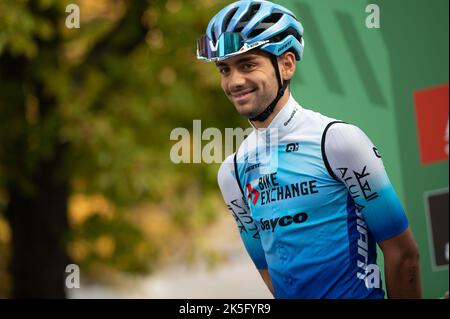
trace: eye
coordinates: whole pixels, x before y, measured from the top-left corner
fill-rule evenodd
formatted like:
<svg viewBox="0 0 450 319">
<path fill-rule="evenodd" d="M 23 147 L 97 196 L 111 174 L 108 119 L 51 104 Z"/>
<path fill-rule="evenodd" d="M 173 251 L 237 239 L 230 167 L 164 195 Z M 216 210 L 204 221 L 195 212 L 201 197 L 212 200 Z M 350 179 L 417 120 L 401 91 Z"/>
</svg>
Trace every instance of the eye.
<svg viewBox="0 0 450 319">
<path fill-rule="evenodd" d="M 242 69 L 246 71 L 248 71 L 252 70 L 255 66 L 255 64 L 251 63 L 245 63 L 244 65 L 243 63 Z"/>
<path fill-rule="evenodd" d="M 219 68 L 219 72 L 221 75 L 225 75 L 229 73 L 229 68 L 225 67 L 221 67 L 223 68 Z"/>
</svg>

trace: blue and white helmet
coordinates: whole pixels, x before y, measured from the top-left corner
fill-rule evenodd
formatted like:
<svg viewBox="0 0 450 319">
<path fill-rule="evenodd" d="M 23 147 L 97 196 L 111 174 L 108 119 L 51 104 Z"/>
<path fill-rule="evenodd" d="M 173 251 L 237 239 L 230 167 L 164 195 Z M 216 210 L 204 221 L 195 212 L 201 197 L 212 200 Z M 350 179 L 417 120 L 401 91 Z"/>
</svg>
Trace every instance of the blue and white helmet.
<svg viewBox="0 0 450 319">
<path fill-rule="evenodd" d="M 303 27 L 292 12 L 284 7 L 273 3 L 269 1 L 259 0 L 242 0 L 233 3 L 225 7 L 211 19 L 207 27 L 206 32 L 198 41 L 197 46 L 197 58 L 204 61 L 215 61 L 224 60 L 228 58 L 248 51 L 257 48 L 277 56 L 282 54 L 289 50 L 293 51 L 298 61 L 302 59 L 304 47 L 303 34 Z"/>
</svg>

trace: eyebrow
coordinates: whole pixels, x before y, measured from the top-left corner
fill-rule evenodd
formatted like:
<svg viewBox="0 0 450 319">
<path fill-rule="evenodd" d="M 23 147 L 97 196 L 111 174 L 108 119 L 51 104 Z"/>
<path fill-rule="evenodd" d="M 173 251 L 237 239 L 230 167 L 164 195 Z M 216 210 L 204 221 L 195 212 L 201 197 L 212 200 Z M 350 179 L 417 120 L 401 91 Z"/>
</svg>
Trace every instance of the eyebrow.
<svg viewBox="0 0 450 319">
<path fill-rule="evenodd" d="M 254 55 L 249 55 L 244 57 L 243 57 L 239 59 L 234 63 L 236 64 L 240 64 L 240 63 L 252 61 L 258 58 L 260 56 Z M 217 62 L 216 65 L 218 67 L 224 67 L 229 65 L 225 62 Z"/>
</svg>

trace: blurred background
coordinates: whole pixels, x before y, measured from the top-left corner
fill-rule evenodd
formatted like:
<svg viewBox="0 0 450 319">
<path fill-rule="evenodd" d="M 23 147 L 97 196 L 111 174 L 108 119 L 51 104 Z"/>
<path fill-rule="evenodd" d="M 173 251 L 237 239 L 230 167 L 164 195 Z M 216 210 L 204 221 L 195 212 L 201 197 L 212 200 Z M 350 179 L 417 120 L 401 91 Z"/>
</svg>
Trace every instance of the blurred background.
<svg viewBox="0 0 450 319">
<path fill-rule="evenodd" d="M 170 151 L 176 141 L 170 140 L 170 132 L 179 126 L 193 132 L 193 119 L 201 120 L 202 128 L 246 128 L 250 125 L 238 116 L 222 92 L 219 75 L 213 64 L 198 62 L 195 57 L 196 39 L 203 33 L 210 18 L 229 1 L 215 0 L 72 0 L 0 0 L 0 297 L 81 298 L 271 298 L 243 247 L 234 221 L 223 202 L 215 179 L 220 163 L 176 164 L 170 160 Z M 360 126 L 378 147 L 389 175 L 404 206 L 420 250 L 424 297 L 440 298 L 448 288 L 448 0 L 344 0 L 284 0 L 279 2 L 295 12 L 305 28 L 305 56 L 298 66 L 292 93 L 303 106 Z M 380 28 L 367 28 L 368 4 L 377 4 L 380 10 Z M 69 263 L 80 267 L 80 288 L 67 288 Z M 73 23 L 73 4 L 79 8 L 79 28 L 69 28 Z"/>
</svg>

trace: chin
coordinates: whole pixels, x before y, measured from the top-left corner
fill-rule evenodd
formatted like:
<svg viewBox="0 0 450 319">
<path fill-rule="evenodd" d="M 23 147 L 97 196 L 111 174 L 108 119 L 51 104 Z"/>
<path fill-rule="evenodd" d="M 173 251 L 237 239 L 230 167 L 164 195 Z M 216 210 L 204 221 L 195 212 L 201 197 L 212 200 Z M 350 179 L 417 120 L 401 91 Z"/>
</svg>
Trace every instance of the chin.
<svg viewBox="0 0 450 319">
<path fill-rule="evenodd" d="M 254 107 L 250 104 L 245 104 L 241 105 L 237 104 L 234 104 L 234 105 L 236 109 L 239 114 L 240 115 L 247 118 L 251 118 L 255 116 L 253 115 L 255 112 Z"/>
<path fill-rule="evenodd" d="M 239 108 L 237 108 L 237 110 L 240 116 L 244 117 L 248 119 L 252 118 L 253 116 L 254 118 L 254 112 L 253 112 L 250 110 Z"/>
</svg>

